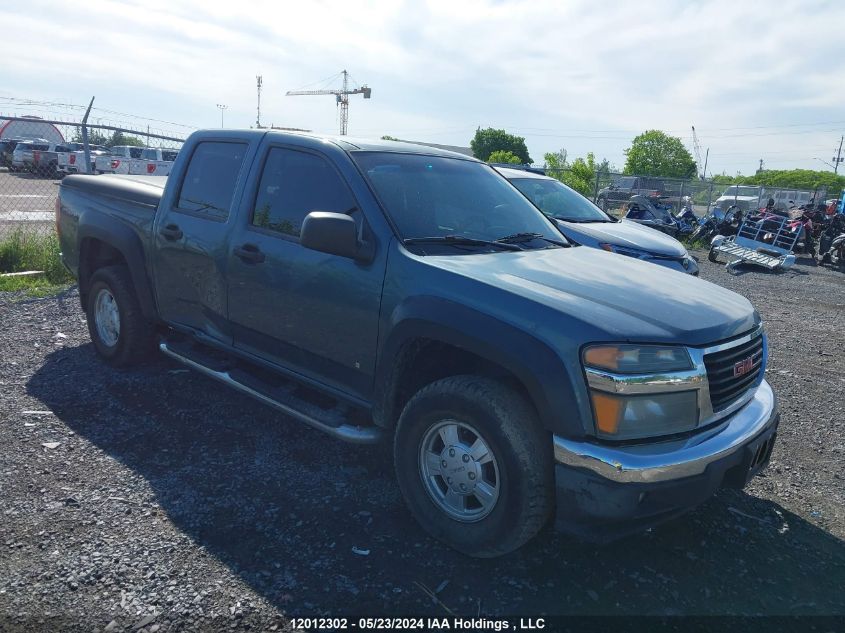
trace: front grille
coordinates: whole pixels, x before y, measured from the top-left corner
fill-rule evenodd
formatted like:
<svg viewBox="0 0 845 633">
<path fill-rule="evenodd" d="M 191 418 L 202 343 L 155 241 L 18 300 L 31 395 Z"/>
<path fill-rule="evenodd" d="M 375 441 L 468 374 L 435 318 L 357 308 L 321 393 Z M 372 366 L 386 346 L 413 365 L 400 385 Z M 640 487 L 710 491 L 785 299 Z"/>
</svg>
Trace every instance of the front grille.
<svg viewBox="0 0 845 633">
<path fill-rule="evenodd" d="M 761 332 L 749 341 L 728 349 L 704 355 L 704 361 L 708 377 L 710 394 L 713 411 L 717 412 L 726 408 L 743 396 L 747 390 L 755 385 L 760 377 L 763 361 L 763 337 Z M 744 366 L 745 371 L 737 375 L 737 365 L 750 358 L 750 366 Z"/>
</svg>

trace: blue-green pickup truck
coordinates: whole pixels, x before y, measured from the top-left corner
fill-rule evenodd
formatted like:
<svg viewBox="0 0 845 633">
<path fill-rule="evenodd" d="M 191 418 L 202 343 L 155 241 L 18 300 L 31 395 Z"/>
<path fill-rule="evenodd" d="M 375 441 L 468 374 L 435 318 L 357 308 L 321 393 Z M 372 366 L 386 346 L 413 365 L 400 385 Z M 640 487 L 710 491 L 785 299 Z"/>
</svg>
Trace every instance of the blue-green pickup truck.
<svg viewBox="0 0 845 633">
<path fill-rule="evenodd" d="M 77 277 L 92 340 L 99 355 L 117 367 L 141 362 L 155 349 L 336 438 L 357 443 L 391 441 L 398 483 L 412 513 L 428 532 L 470 556 L 496 556 L 520 547 L 554 516 L 557 527 L 585 538 L 605 540 L 643 529 L 695 507 L 722 486 L 742 488 L 769 461 L 779 420 L 775 397 L 764 377 L 768 342 L 759 315 L 745 298 L 707 282 L 624 256 L 568 244 L 556 227 L 500 174 L 481 162 L 448 152 L 402 143 L 253 130 L 196 132 L 187 140 L 168 178 L 72 175 L 62 181 L 56 207 L 63 262 Z"/>
</svg>

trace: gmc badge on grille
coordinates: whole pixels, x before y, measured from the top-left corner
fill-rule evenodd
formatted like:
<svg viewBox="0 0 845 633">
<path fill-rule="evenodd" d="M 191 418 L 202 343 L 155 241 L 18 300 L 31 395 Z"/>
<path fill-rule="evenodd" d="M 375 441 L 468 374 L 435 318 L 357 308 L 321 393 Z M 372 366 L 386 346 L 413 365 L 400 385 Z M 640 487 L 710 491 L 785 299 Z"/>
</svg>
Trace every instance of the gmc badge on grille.
<svg viewBox="0 0 845 633">
<path fill-rule="evenodd" d="M 733 373 L 734 377 L 736 377 L 744 375 L 751 371 L 753 367 L 753 358 L 749 357 L 738 362 L 734 364 Z"/>
</svg>

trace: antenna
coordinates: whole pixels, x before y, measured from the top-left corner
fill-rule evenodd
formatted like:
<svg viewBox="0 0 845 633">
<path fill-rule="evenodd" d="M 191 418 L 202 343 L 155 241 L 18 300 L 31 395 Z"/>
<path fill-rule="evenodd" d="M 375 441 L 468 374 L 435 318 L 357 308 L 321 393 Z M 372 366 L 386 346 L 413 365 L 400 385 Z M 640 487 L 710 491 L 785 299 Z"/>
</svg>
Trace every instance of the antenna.
<svg viewBox="0 0 845 633">
<path fill-rule="evenodd" d="M 260 74 L 256 76 L 257 84 L 257 110 L 256 127 L 261 129 L 260 118 L 260 105 L 261 93 L 263 78 Z"/>
</svg>

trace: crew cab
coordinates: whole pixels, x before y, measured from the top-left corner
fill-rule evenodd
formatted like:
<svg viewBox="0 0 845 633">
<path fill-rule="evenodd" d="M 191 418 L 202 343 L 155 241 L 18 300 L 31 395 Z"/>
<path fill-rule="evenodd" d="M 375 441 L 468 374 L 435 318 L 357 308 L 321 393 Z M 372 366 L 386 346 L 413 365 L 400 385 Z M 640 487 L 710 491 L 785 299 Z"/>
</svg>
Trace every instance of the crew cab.
<svg viewBox="0 0 845 633">
<path fill-rule="evenodd" d="M 553 220 L 566 238 L 571 242 L 620 254 L 650 262 L 690 274 L 696 275 L 700 272 L 697 263 L 678 240 L 670 236 L 626 219 L 617 220 L 604 212 L 582 195 L 556 179 L 521 169 L 495 167 L 503 175 L 548 217 Z"/>
<path fill-rule="evenodd" d="M 63 262 L 76 277 L 94 348 L 105 361 L 120 367 L 145 361 L 154 350 L 337 439 L 360 444 L 391 441 L 398 485 L 412 514 L 428 532 L 466 554 L 488 558 L 512 551 L 534 536 L 554 514 L 557 527 L 589 539 L 610 539 L 669 519 L 708 499 L 720 486 L 741 488 L 769 462 L 779 421 L 775 395 L 764 377 L 768 341 L 759 315 L 744 297 L 694 277 L 617 254 L 569 244 L 553 223 L 493 168 L 474 159 L 432 147 L 266 130 L 197 131 L 188 138 L 169 177 L 70 175 L 62 181 L 55 209 Z"/>
</svg>

